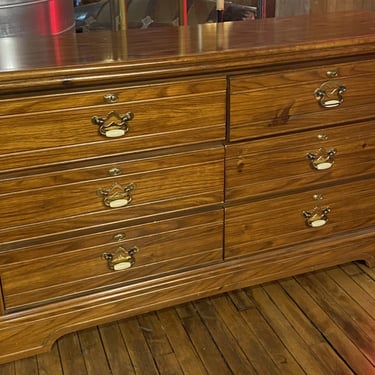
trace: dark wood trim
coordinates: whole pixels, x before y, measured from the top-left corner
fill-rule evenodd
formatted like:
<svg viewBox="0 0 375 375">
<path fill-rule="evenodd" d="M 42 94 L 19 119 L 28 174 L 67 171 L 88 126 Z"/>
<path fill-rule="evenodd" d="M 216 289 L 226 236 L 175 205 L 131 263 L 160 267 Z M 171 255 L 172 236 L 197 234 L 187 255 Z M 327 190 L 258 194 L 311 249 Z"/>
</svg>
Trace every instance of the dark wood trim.
<svg viewBox="0 0 375 375">
<path fill-rule="evenodd" d="M 276 0 L 266 0 L 266 17 L 275 17 L 276 4 Z"/>
</svg>

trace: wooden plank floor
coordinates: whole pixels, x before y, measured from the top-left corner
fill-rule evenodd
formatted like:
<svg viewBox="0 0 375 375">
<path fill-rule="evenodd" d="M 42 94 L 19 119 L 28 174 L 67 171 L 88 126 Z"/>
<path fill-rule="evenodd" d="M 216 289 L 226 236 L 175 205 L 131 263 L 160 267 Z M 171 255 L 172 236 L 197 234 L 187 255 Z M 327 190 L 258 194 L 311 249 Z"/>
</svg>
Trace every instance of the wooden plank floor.
<svg viewBox="0 0 375 375">
<path fill-rule="evenodd" d="M 231 374 L 240 375 L 294 374 L 323 375 L 375 375 L 375 269 L 370 269 L 360 263 L 351 263 L 333 268 L 237 291 L 85 330 L 62 337 L 54 346 L 51 352 L 0 366 L 0 375 L 87 375 L 127 374 L 148 375 L 158 374 L 167 375 L 187 374 L 194 375 L 206 374 L 219 375 Z"/>
</svg>

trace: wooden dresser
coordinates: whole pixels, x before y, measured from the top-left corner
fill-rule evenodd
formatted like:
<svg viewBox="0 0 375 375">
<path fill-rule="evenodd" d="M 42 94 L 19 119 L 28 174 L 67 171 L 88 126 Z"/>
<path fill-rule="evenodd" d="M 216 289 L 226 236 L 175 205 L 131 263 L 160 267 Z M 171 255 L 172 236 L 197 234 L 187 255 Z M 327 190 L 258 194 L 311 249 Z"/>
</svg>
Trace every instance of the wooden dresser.
<svg viewBox="0 0 375 375">
<path fill-rule="evenodd" d="M 375 201 L 374 197 L 375 157 L 375 13 L 342 13 L 321 18 L 301 17 L 206 25 L 189 28 L 158 28 L 121 33 L 99 32 L 54 37 L 0 38 L 0 126 L 2 138 L 0 148 L 0 363 L 48 350 L 56 339 L 71 331 L 238 288 L 355 260 L 363 260 L 370 266 L 375 264 Z"/>
</svg>

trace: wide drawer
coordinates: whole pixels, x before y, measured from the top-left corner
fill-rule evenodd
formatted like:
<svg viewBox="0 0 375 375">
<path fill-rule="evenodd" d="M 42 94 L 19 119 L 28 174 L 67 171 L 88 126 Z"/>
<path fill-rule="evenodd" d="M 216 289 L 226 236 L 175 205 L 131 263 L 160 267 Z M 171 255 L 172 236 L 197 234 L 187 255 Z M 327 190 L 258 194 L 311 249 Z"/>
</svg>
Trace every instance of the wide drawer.
<svg viewBox="0 0 375 375">
<path fill-rule="evenodd" d="M 366 122 L 281 136 L 228 145 L 226 151 L 226 201 L 232 201 L 239 199 L 255 198 L 261 195 L 278 193 L 285 191 L 310 187 L 327 182 L 333 183 L 343 179 L 358 178 L 375 172 L 375 121 Z"/>
<path fill-rule="evenodd" d="M 42 304 L 74 296 L 81 295 L 110 288 L 132 286 L 136 283 L 154 278 L 164 274 L 185 270 L 222 261 L 223 225 L 223 210 L 214 211 L 140 225 L 121 228 L 115 231 L 41 245 L 0 254 L 0 274 L 6 311 Z"/>
<path fill-rule="evenodd" d="M 222 203 L 224 198 L 223 186 L 224 176 L 224 148 L 220 146 L 208 149 L 180 152 L 165 156 L 158 156 L 141 159 L 125 161 L 121 159 L 111 161 L 111 163 L 43 173 L 6 179 L 0 185 L 3 190 L 0 196 L 0 210 L 2 217 L 0 224 L 0 232 L 4 248 L 6 243 L 85 228 L 94 228 L 101 225 L 138 219 L 160 214 L 164 214 L 180 210 L 201 208 Z"/>
<path fill-rule="evenodd" d="M 95 158 L 175 146 L 221 140 L 225 139 L 225 122 L 226 82 L 224 77 L 220 79 L 201 79 L 180 81 L 141 86 L 120 88 L 110 88 L 106 90 L 10 99 L 0 100 L 0 129 L 2 136 L 0 171 L 14 170 L 89 158 Z"/>
<path fill-rule="evenodd" d="M 251 138 L 256 138 L 269 135 L 281 134 L 292 131 L 319 127 L 327 125 L 374 117 L 375 113 L 374 109 L 373 88 L 375 80 L 375 63 L 370 61 L 294 70 L 289 70 L 266 74 L 234 76 L 230 78 L 230 141 Z"/>
<path fill-rule="evenodd" d="M 264 200 L 257 201 L 239 206 L 228 207 L 226 211 L 225 232 L 225 259 L 232 258 L 301 243 L 314 241 L 356 230 L 373 228 L 375 224 L 375 200 L 372 199 L 375 180 L 374 178 L 337 186 L 332 186 L 306 191 L 301 193 Z"/>
</svg>

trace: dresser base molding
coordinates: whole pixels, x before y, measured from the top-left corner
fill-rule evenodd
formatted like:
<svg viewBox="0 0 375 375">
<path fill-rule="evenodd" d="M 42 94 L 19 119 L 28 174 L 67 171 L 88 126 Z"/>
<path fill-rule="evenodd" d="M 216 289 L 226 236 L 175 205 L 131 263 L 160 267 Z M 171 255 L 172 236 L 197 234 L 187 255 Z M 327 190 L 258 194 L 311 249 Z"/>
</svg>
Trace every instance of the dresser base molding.
<svg viewBox="0 0 375 375">
<path fill-rule="evenodd" d="M 351 234 L 327 241 L 316 241 L 297 246 L 275 250 L 227 262 L 181 273 L 177 275 L 166 276 L 153 281 L 149 281 L 67 301 L 7 314 L 0 318 L 0 364 L 48 351 L 59 337 L 80 329 L 156 310 L 240 288 L 300 274 L 353 261 L 363 261 L 370 267 L 375 266 L 374 235 L 372 229 L 352 238 Z"/>
</svg>

